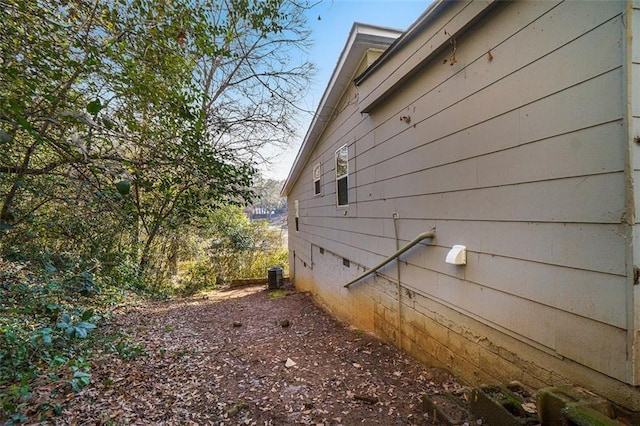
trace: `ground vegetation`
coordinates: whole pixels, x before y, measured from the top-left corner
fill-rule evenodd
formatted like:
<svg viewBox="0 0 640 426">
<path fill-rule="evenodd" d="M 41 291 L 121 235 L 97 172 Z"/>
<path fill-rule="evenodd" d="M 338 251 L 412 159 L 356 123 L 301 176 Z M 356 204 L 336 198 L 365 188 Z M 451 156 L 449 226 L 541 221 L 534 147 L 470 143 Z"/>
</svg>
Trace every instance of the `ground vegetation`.
<svg viewBox="0 0 640 426">
<path fill-rule="evenodd" d="M 186 281 L 176 279 L 182 266 L 193 273 L 189 263 L 217 260 L 216 247 L 210 244 L 218 240 L 242 254 L 265 245 L 255 235 L 272 235 L 253 230 L 249 224 L 237 222 L 238 242 L 207 229 L 226 217 L 231 206 L 249 205 L 257 195 L 255 181 L 266 147 L 289 143 L 296 127 L 296 103 L 303 95 L 313 68 L 302 56 L 309 39 L 304 13 L 309 3 L 289 0 L 176 0 L 169 2 L 138 0 L 0 0 L 0 255 L 0 420 L 19 423 L 35 388 L 43 383 L 64 385 L 64 391 L 80 392 L 92 379 L 92 356 L 101 351 L 117 353 L 126 358 L 139 350 L 115 330 L 105 334 L 105 326 L 116 307 L 137 302 L 140 294 L 166 297 Z M 59 413 L 64 407 L 44 404 L 39 411 Z M 205 274 L 191 274 L 200 287 Z M 196 257 L 204 245 L 207 259 Z"/>
</svg>

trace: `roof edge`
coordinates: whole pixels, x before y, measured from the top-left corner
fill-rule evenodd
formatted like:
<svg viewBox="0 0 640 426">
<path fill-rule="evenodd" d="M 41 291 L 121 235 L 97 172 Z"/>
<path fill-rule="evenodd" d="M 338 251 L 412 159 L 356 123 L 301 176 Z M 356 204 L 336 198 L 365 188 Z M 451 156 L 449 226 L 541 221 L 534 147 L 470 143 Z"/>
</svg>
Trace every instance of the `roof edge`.
<svg viewBox="0 0 640 426">
<path fill-rule="evenodd" d="M 434 0 L 429 6 L 408 29 L 399 36 L 380 57 L 379 57 L 362 73 L 354 79 L 356 85 L 367 79 L 370 75 L 374 73 L 377 68 L 390 57 L 397 53 L 406 43 L 412 39 L 420 28 L 427 26 L 434 17 L 438 14 L 445 3 L 452 0 Z"/>
<path fill-rule="evenodd" d="M 332 117 L 335 103 L 340 99 L 347 85 L 353 81 L 353 76 L 362 58 L 362 54 L 366 49 L 380 47 L 387 48 L 399 37 L 403 34 L 403 30 L 355 22 L 352 26 L 345 44 L 337 61 L 327 86 L 319 103 L 311 123 L 303 140 L 288 176 L 281 191 L 281 195 L 286 196 L 299 176 L 306 163 L 309 154 Z M 360 44 L 363 50 L 356 49 Z M 359 52 L 358 58 L 353 57 Z"/>
</svg>

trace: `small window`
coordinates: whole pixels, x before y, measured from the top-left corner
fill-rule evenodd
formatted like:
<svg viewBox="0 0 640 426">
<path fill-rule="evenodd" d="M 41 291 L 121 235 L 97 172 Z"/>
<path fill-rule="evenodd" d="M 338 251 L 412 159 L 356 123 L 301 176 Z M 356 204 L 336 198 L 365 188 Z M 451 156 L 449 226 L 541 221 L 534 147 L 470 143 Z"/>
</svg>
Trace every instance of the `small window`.
<svg viewBox="0 0 640 426">
<path fill-rule="evenodd" d="M 347 145 L 344 145 L 337 150 L 335 155 L 336 161 L 336 188 L 337 206 L 348 206 L 348 149 Z"/>
<path fill-rule="evenodd" d="M 324 253 L 324 248 L 320 247 L 319 250 L 319 252 L 322 256 Z"/>
<path fill-rule="evenodd" d="M 314 196 L 315 195 L 321 195 L 321 164 L 319 163 L 314 167 L 313 172 Z"/>
<path fill-rule="evenodd" d="M 343 259 L 343 266 L 350 267 L 350 261 L 348 259 L 344 258 Z"/>
<path fill-rule="evenodd" d="M 299 200 L 295 200 L 294 202 L 295 216 L 295 230 L 296 232 L 299 231 Z"/>
</svg>

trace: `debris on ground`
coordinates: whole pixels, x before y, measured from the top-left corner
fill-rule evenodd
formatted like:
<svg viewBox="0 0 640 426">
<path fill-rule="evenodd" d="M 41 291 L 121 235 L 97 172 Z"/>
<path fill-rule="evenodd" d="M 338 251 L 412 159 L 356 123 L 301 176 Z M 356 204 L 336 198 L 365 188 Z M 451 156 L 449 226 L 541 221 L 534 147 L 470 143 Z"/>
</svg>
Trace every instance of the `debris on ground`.
<svg viewBox="0 0 640 426">
<path fill-rule="evenodd" d="M 425 393 L 436 394 L 464 389 L 453 377 L 439 369 L 429 368 L 369 334 L 357 331 L 337 321 L 316 305 L 308 294 L 291 291 L 284 297 L 271 297 L 263 285 L 208 293 L 185 299 L 153 303 L 118 316 L 111 326 L 128 334 L 134 343 L 144 346 L 144 354 L 128 359 L 105 353 L 92 358 L 91 383 L 79 393 L 34 390 L 32 404 L 63 404 L 64 412 L 50 420 L 53 424 L 156 424 L 281 425 L 294 424 L 327 425 L 377 424 L 386 425 L 431 425 L 440 423 L 423 409 L 422 397 Z"/>
</svg>

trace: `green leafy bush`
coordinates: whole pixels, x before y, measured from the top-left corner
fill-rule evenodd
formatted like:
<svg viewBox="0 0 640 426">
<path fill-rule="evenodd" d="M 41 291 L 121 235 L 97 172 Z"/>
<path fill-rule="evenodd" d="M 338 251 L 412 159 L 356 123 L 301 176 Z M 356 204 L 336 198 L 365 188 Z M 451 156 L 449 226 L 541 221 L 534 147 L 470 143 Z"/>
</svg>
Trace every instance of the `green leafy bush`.
<svg viewBox="0 0 640 426">
<path fill-rule="evenodd" d="M 266 277 L 268 267 L 279 265 L 285 267 L 288 263 L 287 249 L 283 246 L 281 231 L 273 228 L 265 221 L 251 222 L 239 208 L 227 207 L 219 212 L 214 222 L 214 234 L 208 250 L 208 259 L 216 273 L 225 280 Z"/>
<path fill-rule="evenodd" d="M 79 321 L 74 321 L 70 315 L 65 313 L 61 315 L 60 321 L 55 325 L 59 328 L 63 330 L 66 335 L 82 338 L 86 338 L 90 331 L 96 328 L 95 324 L 88 322 L 93 316 L 93 310 L 88 310 L 83 312 Z"/>
<path fill-rule="evenodd" d="M 282 241 L 282 230 L 272 227 L 265 221 L 250 221 L 239 206 L 224 206 L 214 211 L 207 220 L 191 228 L 191 233 L 184 236 L 176 249 L 178 257 L 185 259 L 179 262 L 179 272 L 173 283 L 179 294 L 192 294 L 202 289 L 224 284 L 236 279 L 253 278 L 266 278 L 268 267 L 281 266 L 286 269 L 288 262 L 288 252 Z"/>
<path fill-rule="evenodd" d="M 0 422 L 19 422 L 23 420 L 22 410 L 31 395 L 33 383 L 37 380 L 64 381 L 73 391 L 78 391 L 90 383 L 91 378 L 89 358 L 92 352 L 104 337 L 95 333 L 98 325 L 110 306 L 125 296 L 111 285 L 114 281 L 98 275 L 89 270 L 79 270 L 81 263 L 66 255 L 53 256 L 41 254 L 41 262 L 35 263 L 0 260 L 0 349 Z M 113 352 L 120 353 L 126 351 L 126 343 L 120 340 L 121 348 L 113 348 Z"/>
</svg>

